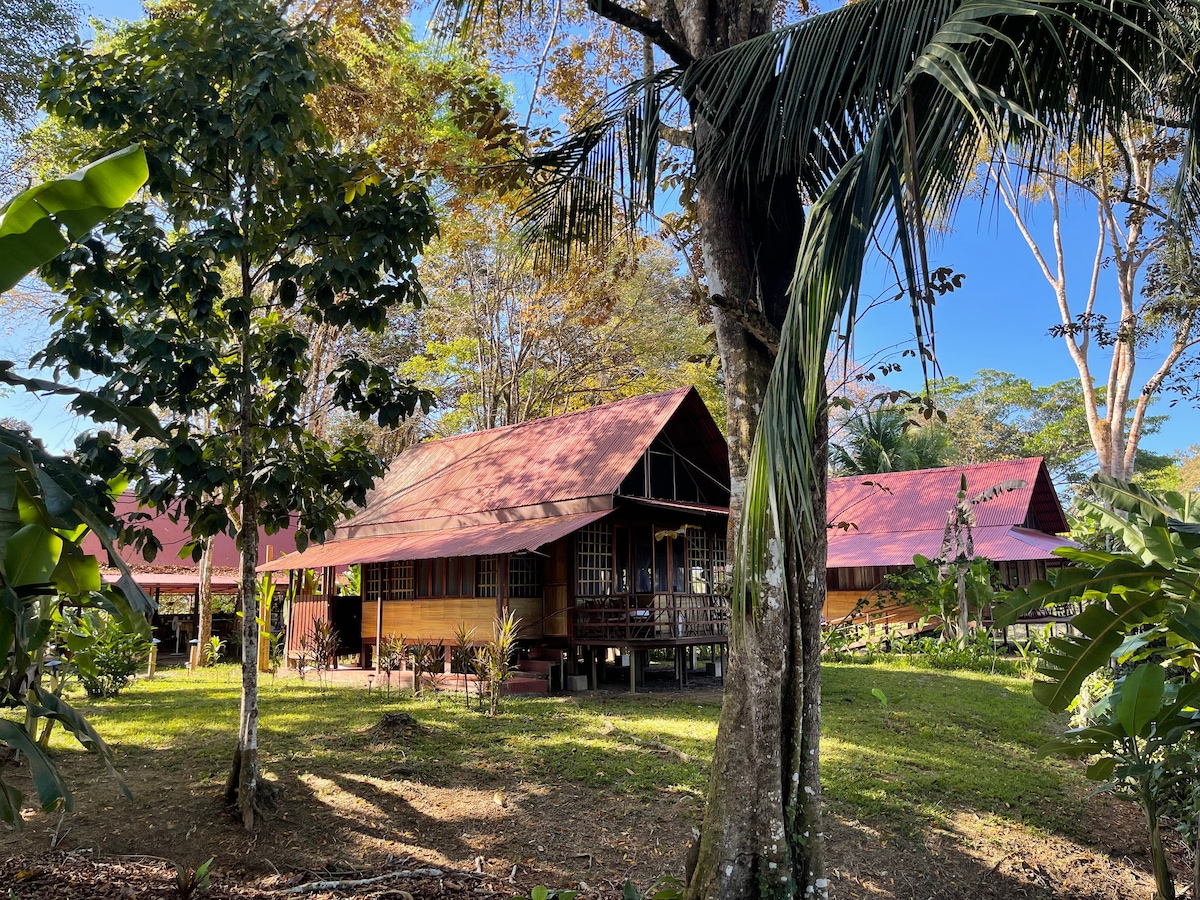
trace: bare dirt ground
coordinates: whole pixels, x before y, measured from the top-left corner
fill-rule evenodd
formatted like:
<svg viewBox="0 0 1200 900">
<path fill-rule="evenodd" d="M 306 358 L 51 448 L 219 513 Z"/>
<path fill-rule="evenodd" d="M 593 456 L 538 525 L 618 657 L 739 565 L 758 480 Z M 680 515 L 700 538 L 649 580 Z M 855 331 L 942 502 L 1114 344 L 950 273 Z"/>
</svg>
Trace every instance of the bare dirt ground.
<svg viewBox="0 0 1200 900">
<path fill-rule="evenodd" d="M 316 776 L 310 767 L 278 756 L 268 763 L 279 792 L 279 807 L 249 836 L 223 806 L 219 773 L 155 766 L 154 751 L 142 749 L 123 756 L 123 775 L 135 799 L 124 801 L 95 758 L 75 753 L 63 761 L 76 792 L 76 812 L 62 819 L 57 813 L 32 813 L 23 832 L 0 832 L 0 897 L 4 900 L 167 900 L 178 897 L 173 860 L 192 867 L 214 856 L 212 887 L 196 898 L 255 900 L 293 896 L 390 900 L 527 896 L 533 885 L 576 889 L 588 897 L 617 898 L 627 877 L 644 887 L 660 875 L 681 876 L 684 851 L 703 810 L 700 797 L 663 788 L 655 797 L 586 789 L 549 777 L 511 784 L 503 794 L 493 790 L 493 773 L 463 769 L 451 779 L 429 784 L 400 764 L 369 776 Z M 1140 817 L 1132 805 L 1109 798 L 1095 798 L 1077 840 L 1041 832 L 968 810 L 947 810 L 938 825 L 918 834 L 891 834 L 879 823 L 861 822 L 836 805 L 829 810 L 828 851 L 832 896 L 846 900 L 1064 898 L 1075 900 L 1128 900 L 1153 897 Z M 349 881 L 420 869 L 439 871 L 360 885 L 292 893 L 315 881 Z M 1180 847 L 1180 870 L 1188 864 Z"/>
</svg>

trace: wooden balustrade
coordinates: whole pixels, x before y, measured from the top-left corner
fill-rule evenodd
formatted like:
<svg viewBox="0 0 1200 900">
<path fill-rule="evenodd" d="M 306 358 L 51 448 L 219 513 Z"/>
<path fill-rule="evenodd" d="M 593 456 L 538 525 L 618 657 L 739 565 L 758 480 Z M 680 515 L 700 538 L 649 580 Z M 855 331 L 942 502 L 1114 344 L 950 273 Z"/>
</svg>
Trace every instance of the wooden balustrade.
<svg viewBox="0 0 1200 900">
<path fill-rule="evenodd" d="M 571 611 L 574 640 L 578 643 L 618 645 L 724 642 L 729 633 L 729 606 L 724 598 L 709 594 L 632 594 L 581 599 Z"/>
</svg>

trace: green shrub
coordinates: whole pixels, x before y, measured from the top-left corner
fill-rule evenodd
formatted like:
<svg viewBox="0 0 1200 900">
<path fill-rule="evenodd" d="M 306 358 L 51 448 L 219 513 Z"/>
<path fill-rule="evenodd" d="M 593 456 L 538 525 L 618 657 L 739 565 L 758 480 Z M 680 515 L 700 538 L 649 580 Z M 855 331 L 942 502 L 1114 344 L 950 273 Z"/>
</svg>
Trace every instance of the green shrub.
<svg viewBox="0 0 1200 900">
<path fill-rule="evenodd" d="M 81 683 L 90 698 L 117 697 L 144 664 L 151 647 L 150 641 L 142 635 L 129 632 L 117 621 L 106 615 L 91 611 L 79 619 L 74 630 L 90 639 L 92 645 L 84 652 L 76 655 L 72 661 Z"/>
</svg>

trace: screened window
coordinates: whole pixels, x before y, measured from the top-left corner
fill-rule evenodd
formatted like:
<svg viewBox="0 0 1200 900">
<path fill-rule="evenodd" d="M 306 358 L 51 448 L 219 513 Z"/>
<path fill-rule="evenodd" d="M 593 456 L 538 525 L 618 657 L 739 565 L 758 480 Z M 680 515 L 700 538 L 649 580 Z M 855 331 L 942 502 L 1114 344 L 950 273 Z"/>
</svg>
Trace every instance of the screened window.
<svg viewBox="0 0 1200 900">
<path fill-rule="evenodd" d="M 633 534 L 634 572 L 634 591 L 641 593 L 649 593 L 651 589 L 651 582 L 654 564 L 653 534 L 650 528 L 642 527 L 634 530 Z"/>
<path fill-rule="evenodd" d="M 478 558 L 476 565 L 474 596 L 482 598 L 495 598 L 497 594 L 497 556 L 487 556 Z"/>
<path fill-rule="evenodd" d="M 415 599 L 414 563 L 410 561 L 394 561 L 363 565 L 365 599 L 372 602 L 380 600 L 389 601 Z"/>
<path fill-rule="evenodd" d="M 529 554 L 510 556 L 509 569 L 509 597 L 534 599 L 542 597 L 542 562 L 541 557 Z"/>
<path fill-rule="evenodd" d="M 711 540 L 712 560 L 711 568 L 712 574 L 712 582 L 715 589 L 722 589 L 728 586 L 728 575 L 726 553 L 726 537 L 713 535 Z"/>
<path fill-rule="evenodd" d="M 687 542 L 687 570 L 689 582 L 689 592 L 698 594 L 709 593 L 713 577 L 713 573 L 709 550 L 709 536 L 703 532 L 688 531 Z"/>
<path fill-rule="evenodd" d="M 612 543 L 612 532 L 607 524 L 591 524 L 580 531 L 578 539 L 578 583 L 580 596 L 603 596 L 612 593 L 613 548 Z"/>
</svg>

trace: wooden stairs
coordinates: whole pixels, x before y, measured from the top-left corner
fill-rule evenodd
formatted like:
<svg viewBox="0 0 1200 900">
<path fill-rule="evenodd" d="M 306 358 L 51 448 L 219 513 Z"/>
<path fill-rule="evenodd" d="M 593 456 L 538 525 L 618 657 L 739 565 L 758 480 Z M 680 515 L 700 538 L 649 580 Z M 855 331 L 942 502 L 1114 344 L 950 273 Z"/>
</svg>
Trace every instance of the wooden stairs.
<svg viewBox="0 0 1200 900">
<path fill-rule="evenodd" d="M 506 693 L 515 694 L 546 694 L 553 688 L 561 691 L 563 684 L 563 673 L 566 654 L 563 649 L 549 646 L 535 646 L 523 650 L 516 666 L 517 672 L 505 687 Z"/>
</svg>

